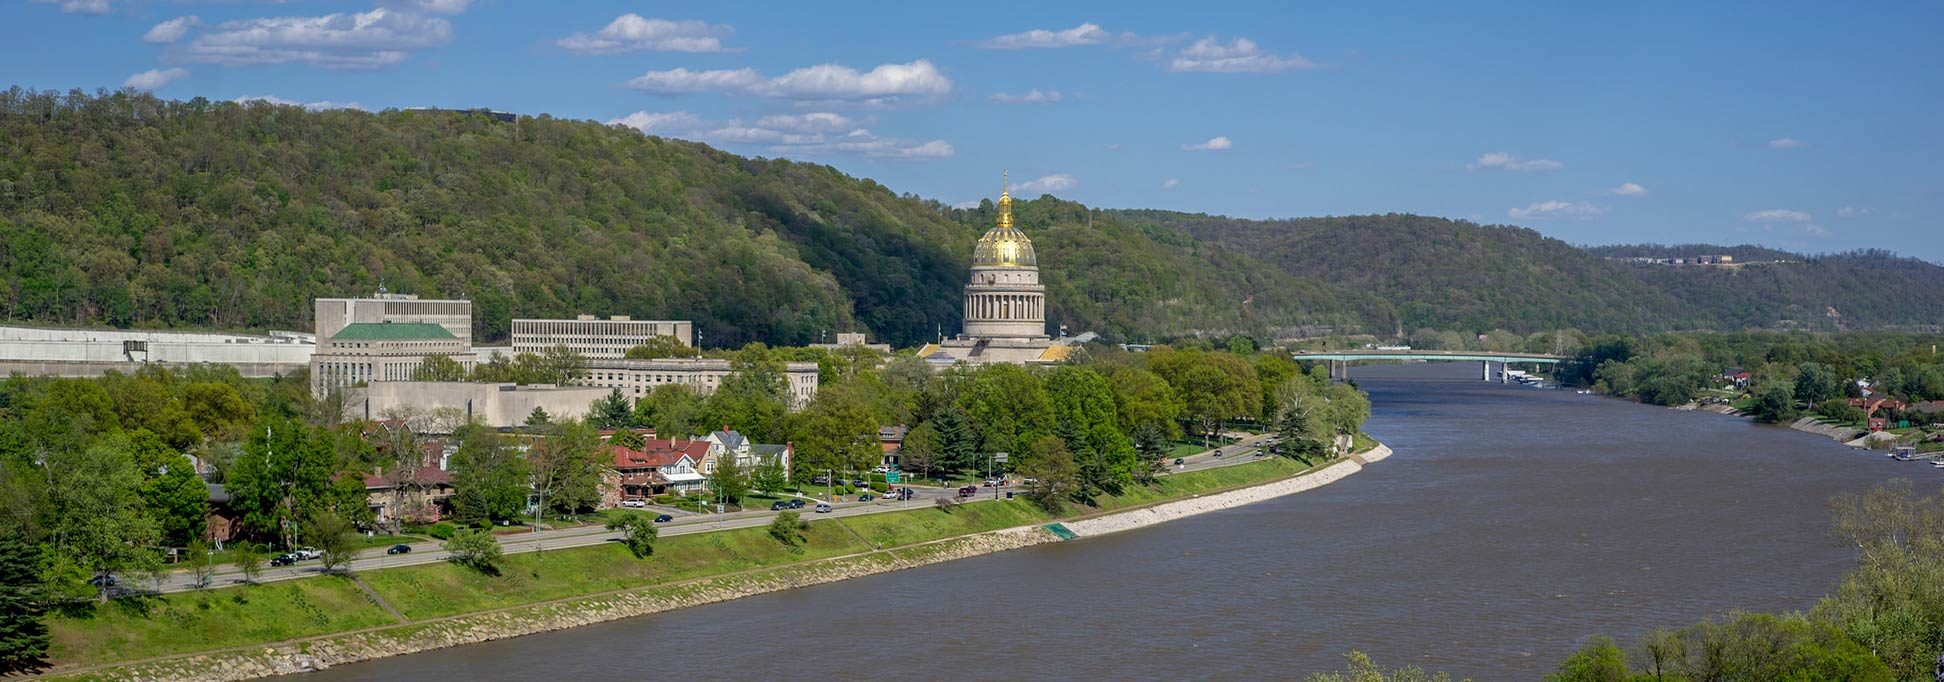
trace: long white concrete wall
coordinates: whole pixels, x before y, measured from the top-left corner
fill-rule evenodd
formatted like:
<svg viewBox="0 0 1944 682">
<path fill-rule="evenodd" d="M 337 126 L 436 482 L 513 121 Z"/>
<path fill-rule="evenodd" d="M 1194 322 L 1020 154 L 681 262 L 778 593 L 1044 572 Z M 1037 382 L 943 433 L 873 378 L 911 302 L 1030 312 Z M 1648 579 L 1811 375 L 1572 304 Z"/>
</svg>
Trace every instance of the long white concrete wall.
<svg viewBox="0 0 1944 682">
<path fill-rule="evenodd" d="M 1316 471 L 1260 485 L 1221 493 L 1217 493 L 1089 519 L 1064 523 L 1065 528 L 1083 538 L 1150 526 L 1189 516 L 1237 507 L 1269 499 L 1302 492 L 1335 482 L 1362 470 L 1364 465 L 1355 459 L 1376 463 L 1392 454 L 1388 447 L 1380 444 L 1373 450 Z"/>
<path fill-rule="evenodd" d="M 146 364 L 173 366 L 210 364 L 231 365 L 251 376 L 263 376 L 292 371 L 306 366 L 315 347 L 305 335 L 291 333 L 267 336 L 197 332 L 62 329 L 0 326 L 0 372 L 63 376 L 95 376 L 109 370 L 134 371 Z M 130 351 L 124 344 L 129 341 L 144 341 L 147 350 Z"/>
</svg>

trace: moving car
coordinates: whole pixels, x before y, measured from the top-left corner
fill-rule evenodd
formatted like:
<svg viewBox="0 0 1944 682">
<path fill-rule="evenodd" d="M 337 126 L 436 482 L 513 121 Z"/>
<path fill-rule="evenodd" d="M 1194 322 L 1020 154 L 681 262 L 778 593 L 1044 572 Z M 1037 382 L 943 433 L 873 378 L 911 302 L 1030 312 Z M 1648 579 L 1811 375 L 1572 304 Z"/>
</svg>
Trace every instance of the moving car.
<svg viewBox="0 0 1944 682">
<path fill-rule="evenodd" d="M 306 546 L 297 549 L 292 553 L 300 560 L 309 560 L 321 558 L 321 552 L 313 547 Z"/>
<path fill-rule="evenodd" d="M 98 587 L 114 587 L 118 584 L 116 578 L 111 574 L 98 575 L 89 580 L 89 584 Z"/>
<path fill-rule="evenodd" d="M 799 509 L 804 507 L 806 503 L 801 499 L 792 499 L 788 500 L 780 500 L 772 504 L 771 510 L 776 511 L 791 509 Z"/>
<path fill-rule="evenodd" d="M 859 495 L 857 500 L 860 502 L 867 502 L 871 501 L 876 498 L 870 493 L 866 492 Z"/>
<path fill-rule="evenodd" d="M 293 553 L 284 553 L 270 559 L 269 566 L 288 566 L 293 565 L 299 561 L 299 557 Z"/>
<path fill-rule="evenodd" d="M 409 545 L 403 544 L 397 544 L 387 549 L 386 554 L 390 555 L 407 554 L 413 550 Z"/>
<path fill-rule="evenodd" d="M 961 497 L 966 497 L 975 495 L 980 491 L 978 486 L 967 485 L 958 489 L 957 493 Z"/>
<path fill-rule="evenodd" d="M 654 520 L 655 523 L 664 523 L 672 521 L 673 517 L 668 514 L 661 514 L 656 516 Z"/>
<path fill-rule="evenodd" d="M 1173 462 L 1174 465 L 1183 465 L 1185 461 L 1184 458 L 1176 458 Z"/>
<path fill-rule="evenodd" d="M 815 513 L 829 513 L 833 511 L 833 507 L 828 503 L 819 502 L 815 509 Z"/>
</svg>

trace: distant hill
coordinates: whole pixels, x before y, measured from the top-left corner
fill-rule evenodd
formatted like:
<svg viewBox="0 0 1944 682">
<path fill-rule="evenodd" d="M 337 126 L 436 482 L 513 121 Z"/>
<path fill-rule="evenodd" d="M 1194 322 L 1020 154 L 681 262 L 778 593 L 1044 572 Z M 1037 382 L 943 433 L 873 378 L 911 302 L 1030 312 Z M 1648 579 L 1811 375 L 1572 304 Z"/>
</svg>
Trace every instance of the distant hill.
<svg viewBox="0 0 1944 682">
<path fill-rule="evenodd" d="M 816 164 L 735 156 L 701 144 L 646 136 L 632 129 L 539 116 L 506 121 L 453 111 L 313 112 L 290 106 L 163 100 L 140 94 L 35 93 L 0 91 L 0 320 L 41 324 L 254 329 L 309 329 L 312 299 L 390 290 L 474 300 L 476 338 L 504 339 L 511 318 L 611 314 L 695 320 L 706 345 L 802 344 L 827 331 L 868 330 L 883 341 L 909 346 L 957 329 L 972 244 L 996 219 L 993 205 L 958 210 Z M 1103 211 L 1048 196 L 1015 202 L 1016 223 L 1036 241 L 1052 323 L 1132 341 L 1240 333 L 1283 335 L 1322 328 L 1389 334 L 1421 328 L 1615 331 L 1788 326 L 1823 328 L 1936 324 L 1944 315 L 1944 277 L 1935 265 L 1873 253 L 1814 258 L 1792 266 L 1722 272 L 1621 264 L 1527 230 L 1405 215 L 1254 221 L 1162 211 Z"/>
<path fill-rule="evenodd" d="M 1755 245 L 1726 246 L 1702 244 L 1663 245 L 1657 244 L 1626 244 L 1616 245 L 1586 246 L 1582 248 L 1597 256 L 1612 258 L 1641 257 L 1656 258 L 1671 258 L 1705 256 L 1729 256 L 1738 262 L 1793 260 L 1805 260 L 1803 255 Z"/>
</svg>

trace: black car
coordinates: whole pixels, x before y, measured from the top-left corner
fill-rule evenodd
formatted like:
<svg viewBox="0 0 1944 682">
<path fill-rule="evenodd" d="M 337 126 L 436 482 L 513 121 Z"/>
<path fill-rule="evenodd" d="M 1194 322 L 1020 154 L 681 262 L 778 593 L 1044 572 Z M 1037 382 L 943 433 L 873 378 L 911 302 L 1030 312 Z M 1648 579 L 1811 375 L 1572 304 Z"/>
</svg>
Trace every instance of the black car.
<svg viewBox="0 0 1944 682">
<path fill-rule="evenodd" d="M 295 554 L 286 553 L 277 556 L 270 559 L 269 564 L 274 567 L 279 566 L 288 566 L 293 565 L 299 561 Z"/>
<path fill-rule="evenodd" d="M 794 509 L 800 509 L 806 506 L 806 501 L 798 497 L 797 499 L 788 500 L 789 508 Z"/>
<path fill-rule="evenodd" d="M 672 515 L 666 514 L 657 515 L 654 520 L 655 523 L 664 523 L 672 521 L 673 519 Z"/>
<path fill-rule="evenodd" d="M 780 500 L 773 503 L 770 508 L 773 511 L 778 511 L 791 508 L 789 502 L 790 501 Z"/>
<path fill-rule="evenodd" d="M 1173 463 L 1175 465 L 1183 465 L 1185 460 L 1182 458 L 1176 458 Z"/>
<path fill-rule="evenodd" d="M 858 501 L 863 502 L 867 502 L 871 501 L 876 498 L 869 492 L 858 495 Z"/>
<path fill-rule="evenodd" d="M 387 549 L 386 552 L 389 555 L 405 554 L 409 553 L 413 550 L 409 545 L 403 544 L 398 544 Z"/>
<path fill-rule="evenodd" d="M 106 574 L 96 576 L 89 581 L 89 584 L 98 587 L 114 587 L 118 584 L 116 579 L 113 575 Z"/>
</svg>

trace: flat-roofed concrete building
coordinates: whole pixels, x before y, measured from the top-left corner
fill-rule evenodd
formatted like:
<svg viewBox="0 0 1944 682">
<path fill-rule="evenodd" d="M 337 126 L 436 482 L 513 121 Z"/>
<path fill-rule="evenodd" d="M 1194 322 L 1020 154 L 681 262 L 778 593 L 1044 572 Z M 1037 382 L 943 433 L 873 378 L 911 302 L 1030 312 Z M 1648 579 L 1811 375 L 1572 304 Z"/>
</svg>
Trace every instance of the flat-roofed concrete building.
<svg viewBox="0 0 1944 682">
<path fill-rule="evenodd" d="M 683 384 L 699 395 L 711 394 L 731 371 L 731 364 L 728 360 L 709 358 L 667 358 L 648 360 L 591 360 L 581 383 L 591 386 L 622 389 L 623 394 L 635 399 L 646 396 L 657 386 L 669 384 Z M 785 362 L 786 404 L 791 411 L 801 410 L 816 397 L 819 378 L 818 365 L 813 362 Z"/>
<path fill-rule="evenodd" d="M 397 381 L 372 383 L 367 386 L 346 390 L 343 415 L 348 419 L 365 420 L 381 419 L 404 410 L 427 412 L 443 408 L 455 410 L 466 419 L 497 428 L 523 425 L 537 407 L 546 412 L 555 422 L 583 417 L 595 401 L 606 396 L 611 389 L 589 386 L 517 385 L 504 383 Z"/>
<path fill-rule="evenodd" d="M 565 346 L 590 359 L 622 359 L 629 349 L 646 343 L 657 336 L 673 338 L 684 346 L 693 346 L 693 327 L 691 321 L 655 320 L 634 320 L 627 316 L 614 316 L 603 320 L 591 315 L 582 315 L 575 319 L 514 319 L 511 326 L 511 348 L 513 353 L 538 353 L 556 346 Z"/>
<path fill-rule="evenodd" d="M 313 395 L 321 396 L 362 383 L 395 382 L 409 381 L 428 355 L 449 357 L 469 372 L 475 363 L 475 357 L 468 344 L 454 335 L 444 325 L 428 322 L 385 322 L 353 322 L 340 328 L 330 337 L 321 339 L 310 363 Z"/>
<path fill-rule="evenodd" d="M 421 299 L 415 295 L 389 293 L 382 290 L 370 298 L 331 298 L 314 300 L 316 336 L 320 344 L 350 324 L 387 322 L 430 323 L 443 327 L 468 347 L 472 342 L 472 302 L 467 300 Z"/>
</svg>

